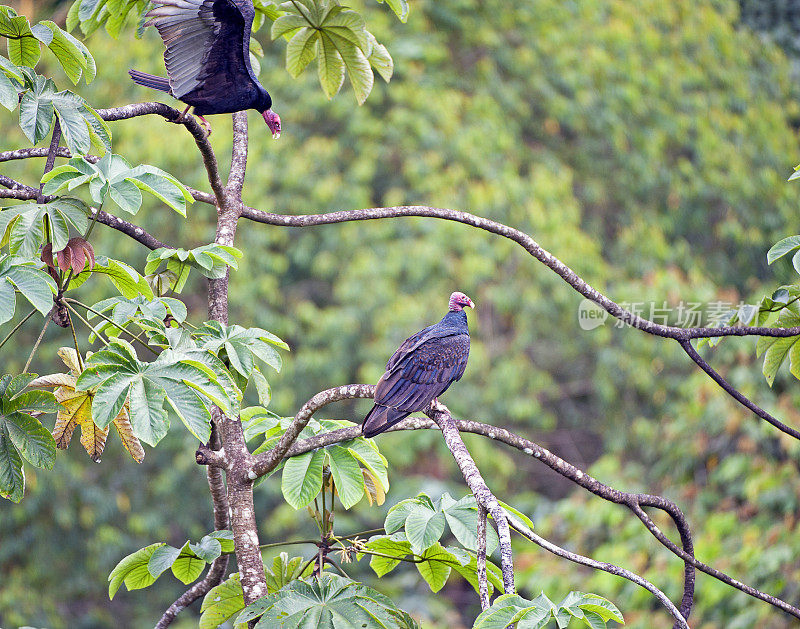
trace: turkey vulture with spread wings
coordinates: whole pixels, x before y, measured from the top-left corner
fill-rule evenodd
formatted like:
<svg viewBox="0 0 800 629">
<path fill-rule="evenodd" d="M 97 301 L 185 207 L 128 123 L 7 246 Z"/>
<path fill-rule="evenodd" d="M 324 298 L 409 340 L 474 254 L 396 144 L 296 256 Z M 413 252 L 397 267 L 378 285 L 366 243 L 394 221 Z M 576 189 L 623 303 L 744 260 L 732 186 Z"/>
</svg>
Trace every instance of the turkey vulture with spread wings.
<svg viewBox="0 0 800 629">
<path fill-rule="evenodd" d="M 145 25 L 155 25 L 166 46 L 164 56 L 168 79 L 133 70 L 129 71 L 131 78 L 138 84 L 168 93 L 188 105 L 182 116 L 192 107 L 207 129 L 211 130 L 203 115 L 235 112 L 253 108 L 261 113 L 275 138 L 279 137 L 281 129 L 280 116 L 271 110 L 272 99 L 253 73 L 249 57 L 250 32 L 255 13 L 251 0 L 154 0 L 155 7 L 147 13 L 149 20 Z"/>
<path fill-rule="evenodd" d="M 412 412 L 424 410 L 431 402 L 446 391 L 450 385 L 462 378 L 468 359 L 470 339 L 464 306 L 474 308 L 474 303 L 464 293 L 454 292 L 449 299 L 449 311 L 440 322 L 424 329 L 404 341 L 388 362 L 386 371 L 377 384 L 374 397 L 375 404 L 365 418 L 362 427 L 364 437 L 374 437 L 400 421 Z"/>
</svg>

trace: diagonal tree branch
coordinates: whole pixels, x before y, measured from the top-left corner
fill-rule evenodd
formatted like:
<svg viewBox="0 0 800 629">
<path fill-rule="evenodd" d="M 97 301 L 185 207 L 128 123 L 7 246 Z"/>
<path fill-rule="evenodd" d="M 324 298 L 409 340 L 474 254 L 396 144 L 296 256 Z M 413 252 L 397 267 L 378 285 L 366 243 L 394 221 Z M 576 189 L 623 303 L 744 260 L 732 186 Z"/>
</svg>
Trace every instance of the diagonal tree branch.
<svg viewBox="0 0 800 629">
<path fill-rule="evenodd" d="M 501 564 L 505 594 L 515 594 L 513 559 L 511 546 L 509 522 L 497 499 L 488 487 L 479 470 L 462 440 L 457 427 L 448 409 L 440 403 L 434 403 L 426 413 L 441 429 L 445 442 L 478 504 L 482 506 L 492 517 L 496 526 L 500 542 Z"/>
</svg>

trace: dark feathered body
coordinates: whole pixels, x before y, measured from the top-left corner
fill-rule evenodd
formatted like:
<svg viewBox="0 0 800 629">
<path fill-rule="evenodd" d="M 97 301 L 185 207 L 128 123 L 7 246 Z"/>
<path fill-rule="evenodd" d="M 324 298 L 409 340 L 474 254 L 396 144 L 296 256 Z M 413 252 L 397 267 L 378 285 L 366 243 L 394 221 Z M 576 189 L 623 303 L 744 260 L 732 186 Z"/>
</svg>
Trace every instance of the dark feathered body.
<svg viewBox="0 0 800 629">
<path fill-rule="evenodd" d="M 155 0 L 156 8 L 150 11 L 150 23 L 157 28 L 167 48 L 164 56 L 168 79 L 133 70 L 129 72 L 135 83 L 166 92 L 194 108 L 195 113 L 202 115 L 229 113 L 250 109 L 262 112 L 270 109 L 272 102 L 270 96 L 256 78 L 249 61 L 249 44 L 251 28 L 255 13 L 251 0 Z"/>
<path fill-rule="evenodd" d="M 466 313 L 462 310 L 454 311 L 450 310 L 439 323 L 426 328 L 405 340 L 387 363 L 386 372 L 378 382 L 374 398 L 375 404 L 364 420 L 362 431 L 366 437 L 372 437 L 384 431 L 413 412 L 424 410 L 432 400 L 443 394 L 451 385 L 462 377 L 468 360 L 470 341 Z"/>
</svg>

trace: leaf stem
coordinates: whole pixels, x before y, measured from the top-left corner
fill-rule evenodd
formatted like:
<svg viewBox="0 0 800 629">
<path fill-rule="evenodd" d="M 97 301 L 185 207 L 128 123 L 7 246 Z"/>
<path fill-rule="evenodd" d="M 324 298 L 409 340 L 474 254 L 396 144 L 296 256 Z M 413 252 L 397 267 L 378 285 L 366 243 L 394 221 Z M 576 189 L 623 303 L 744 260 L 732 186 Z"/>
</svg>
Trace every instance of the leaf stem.
<svg viewBox="0 0 800 629">
<path fill-rule="evenodd" d="M 38 310 L 34 308 L 31 312 L 22 319 L 8 334 L 0 343 L 0 348 L 21 328 L 23 324 L 29 320 Z"/>
<path fill-rule="evenodd" d="M 100 332 L 96 329 L 75 309 L 68 303 L 65 303 L 66 307 L 78 317 L 95 335 L 105 346 L 109 345 L 108 341 L 102 336 Z M 73 300 L 65 300 L 68 302 Z"/>
<path fill-rule="evenodd" d="M 81 355 L 75 330 L 75 327 L 73 323 L 68 308 L 67 318 L 72 335 L 74 346 L 76 352 L 78 364 L 81 372 L 83 371 L 84 367 L 83 361 Z"/>
<path fill-rule="evenodd" d="M 53 312 L 53 309 L 51 309 L 47 316 L 46 320 L 38 337 L 24 366 L 23 373 L 27 373 L 31 362 L 43 338 L 51 320 L 51 316 Z"/>
<path fill-rule="evenodd" d="M 73 303 L 98 316 L 114 327 L 127 334 L 134 340 L 140 343 L 144 347 L 157 356 L 160 354 L 138 335 L 121 326 L 102 313 L 93 309 L 93 308 L 73 298 L 65 298 L 64 300 L 67 302 Z"/>
</svg>

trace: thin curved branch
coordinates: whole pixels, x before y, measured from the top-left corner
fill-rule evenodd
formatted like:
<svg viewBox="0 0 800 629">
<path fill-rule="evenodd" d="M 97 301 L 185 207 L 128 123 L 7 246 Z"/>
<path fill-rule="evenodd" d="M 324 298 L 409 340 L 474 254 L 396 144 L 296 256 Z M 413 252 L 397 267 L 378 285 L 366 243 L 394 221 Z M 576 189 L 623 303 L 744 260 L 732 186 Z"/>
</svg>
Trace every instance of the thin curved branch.
<svg viewBox="0 0 800 629">
<path fill-rule="evenodd" d="M 206 595 L 210 590 L 221 582 L 227 571 L 229 560 L 229 554 L 224 554 L 213 561 L 209 570 L 204 579 L 196 583 L 174 601 L 164 613 L 156 625 L 154 629 L 164 629 L 170 625 L 181 611 L 200 598 Z"/>
<path fill-rule="evenodd" d="M 136 225 L 103 210 L 100 210 L 97 216 L 97 222 L 105 225 L 125 234 L 152 250 L 169 246 L 150 234 L 142 228 Z M 97 213 L 97 209 L 92 207 L 89 212 L 93 215 Z"/>
<path fill-rule="evenodd" d="M 726 326 L 711 328 L 698 327 L 684 328 L 659 324 L 639 316 L 616 303 L 588 284 L 569 267 L 542 247 L 528 234 L 498 222 L 461 211 L 427 206 L 402 206 L 335 211 L 321 214 L 290 215 L 270 213 L 245 206 L 241 217 L 266 224 L 288 227 L 304 227 L 357 221 L 404 217 L 431 217 L 461 223 L 487 231 L 514 241 L 552 270 L 580 294 L 599 305 L 614 317 L 633 327 L 656 336 L 678 340 L 712 337 L 743 336 L 760 336 L 783 337 L 800 335 L 800 326 L 784 328 Z"/>
<path fill-rule="evenodd" d="M 511 513 L 506 512 L 509 521 L 514 529 L 521 535 L 548 551 L 567 560 L 616 575 L 631 581 L 651 592 L 669 612 L 674 619 L 676 628 L 690 629 L 686 620 L 681 613 L 664 593 L 646 579 L 628 570 L 607 562 L 601 562 L 567 550 L 549 541 L 535 533 Z"/>
<path fill-rule="evenodd" d="M 699 570 L 749 595 L 772 605 L 800 619 L 800 608 L 795 607 L 780 599 L 741 582 L 695 558 L 689 525 L 682 511 L 671 501 L 661 496 L 623 492 L 602 483 L 541 446 L 503 428 L 471 420 L 456 420 L 457 430 L 486 437 L 513 447 L 545 464 L 553 470 L 601 498 L 628 507 L 637 516 L 660 543 L 685 562 L 684 592 L 681 613 L 687 618 L 691 609 L 695 581 L 694 568 Z M 284 458 L 288 458 L 334 444 L 361 437 L 361 426 L 355 425 L 294 442 L 286 452 Z M 314 413 L 326 404 L 346 399 L 372 397 L 374 390 L 373 385 L 346 385 L 326 390 L 315 396 L 311 400 L 329 400 L 323 404 L 315 403 Z M 682 547 L 674 543 L 663 533 L 646 513 L 643 508 L 655 508 L 665 511 L 672 519 L 680 535 Z M 436 425 L 428 418 L 411 416 L 392 427 L 387 432 L 405 430 L 436 429 Z M 263 465 L 268 452 L 255 456 L 256 466 Z"/>
<path fill-rule="evenodd" d="M 218 206 L 222 206 L 225 195 L 224 188 L 220 174 L 217 160 L 212 147 L 204 130 L 193 116 L 186 114 L 180 123 L 191 133 L 201 153 L 208 177 L 209 182 L 215 195 Z M 168 121 L 176 123 L 181 115 L 179 111 L 162 103 L 154 102 L 144 102 L 131 104 L 114 108 L 96 110 L 105 121 L 118 121 L 151 114 L 160 115 Z"/>
<path fill-rule="evenodd" d="M 493 518 L 498 533 L 501 557 L 501 568 L 504 586 L 504 594 L 515 594 L 513 559 L 511 544 L 509 523 L 505 511 L 501 508 L 497 499 L 488 487 L 479 470 L 462 440 L 457 426 L 448 409 L 440 403 L 434 403 L 426 413 L 440 427 L 446 444 L 457 464 L 464 478 L 467 485 L 475 497 L 477 503 L 482 506 Z"/>
<path fill-rule="evenodd" d="M 781 431 L 797 439 L 800 439 L 800 431 L 792 428 L 777 419 L 754 403 L 728 383 L 705 359 L 703 359 L 688 340 L 679 340 L 679 344 L 690 358 L 726 392 L 741 404 L 766 421 Z"/>
<path fill-rule="evenodd" d="M 17 198 L 24 200 L 35 199 L 38 194 L 38 190 L 30 186 L 21 183 L 7 176 L 0 174 L 0 185 L 17 194 L 7 196 L 6 198 Z M 33 193 L 33 197 L 29 196 Z"/>
</svg>

